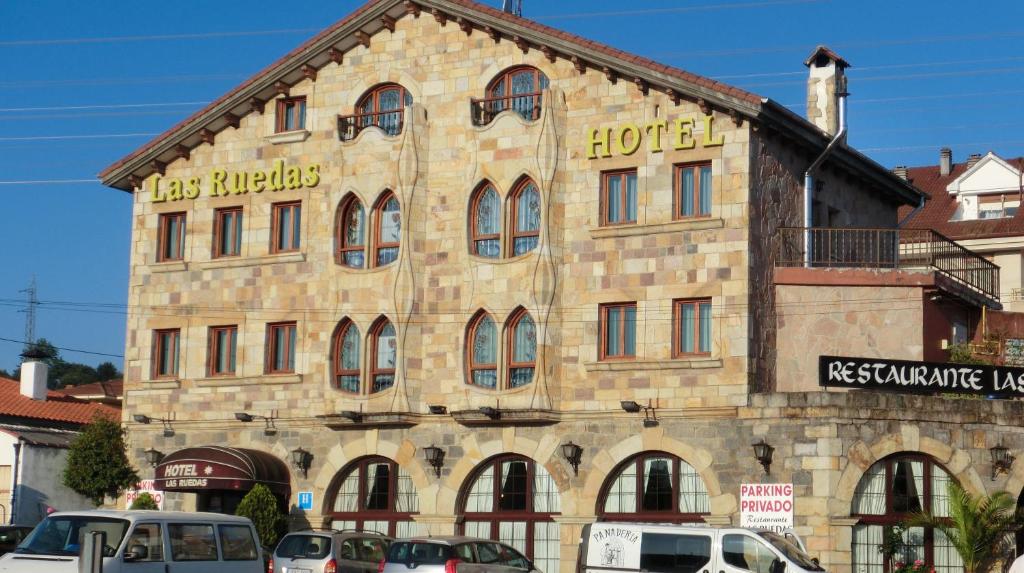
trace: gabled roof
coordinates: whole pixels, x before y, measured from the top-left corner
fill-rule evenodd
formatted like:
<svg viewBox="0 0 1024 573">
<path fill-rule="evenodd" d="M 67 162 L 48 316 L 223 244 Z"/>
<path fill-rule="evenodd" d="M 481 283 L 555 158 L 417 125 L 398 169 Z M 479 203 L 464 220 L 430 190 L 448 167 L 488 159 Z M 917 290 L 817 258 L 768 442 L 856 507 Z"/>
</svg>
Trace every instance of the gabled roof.
<svg viewBox="0 0 1024 573">
<path fill-rule="evenodd" d="M 589 69 L 607 73 L 636 84 L 639 89 L 664 92 L 674 98 L 694 101 L 706 109 L 714 109 L 730 114 L 736 122 L 744 119 L 758 121 L 771 130 L 784 132 L 788 138 L 817 151 L 827 145 L 830 137 L 814 125 L 775 102 L 741 89 L 534 22 L 471 0 L 370 0 L 355 11 L 202 109 L 104 170 L 98 175 L 104 184 L 130 192 L 152 173 L 162 173 L 166 164 L 180 157 L 188 157 L 191 149 L 205 142 L 212 143 L 216 134 L 230 126 L 237 127 L 241 117 L 253 112 L 262 112 L 266 103 L 306 78 L 315 79 L 318 70 L 331 62 L 342 63 L 345 52 L 360 44 L 369 45 L 373 35 L 385 29 L 393 29 L 396 20 L 403 17 L 433 17 L 441 22 L 454 21 L 467 30 L 482 30 L 498 40 L 513 42 L 522 49 L 539 49 L 550 59 L 561 58 L 570 60 L 582 74 Z M 904 202 L 917 204 L 918 191 L 859 152 L 843 146 L 829 160 L 838 166 L 852 170 Z"/>
<path fill-rule="evenodd" d="M 66 387 L 58 391 L 67 396 L 83 399 L 100 399 L 105 398 L 122 399 L 124 391 L 124 384 L 122 379 L 115 379 L 76 386 Z"/>
<path fill-rule="evenodd" d="M 846 68 L 851 66 L 847 61 L 825 45 L 818 45 L 815 49 L 804 62 L 804 66 L 810 66 L 814 60 L 820 56 L 823 56 L 830 60 L 835 62 L 841 67 Z"/>
<path fill-rule="evenodd" d="M 19 382 L 11 379 L 0 377 L 0 417 L 12 417 L 30 420 L 82 424 L 89 423 L 97 413 L 104 414 L 116 420 L 120 419 L 120 409 L 101 404 L 80 400 L 55 391 L 48 391 L 46 400 L 34 400 L 21 394 Z"/>
</svg>

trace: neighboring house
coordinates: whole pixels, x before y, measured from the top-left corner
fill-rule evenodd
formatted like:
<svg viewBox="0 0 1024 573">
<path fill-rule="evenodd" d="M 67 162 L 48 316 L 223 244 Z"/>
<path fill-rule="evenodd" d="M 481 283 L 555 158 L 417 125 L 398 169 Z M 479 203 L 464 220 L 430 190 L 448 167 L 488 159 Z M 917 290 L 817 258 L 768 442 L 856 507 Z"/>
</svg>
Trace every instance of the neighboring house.
<svg viewBox="0 0 1024 573">
<path fill-rule="evenodd" d="M 0 377 L 0 489 L 0 522 L 33 525 L 41 520 L 50 509 L 65 510 L 93 508 L 91 501 L 66 488 L 62 483 L 68 446 L 84 425 L 92 420 L 97 413 L 119 419 L 120 409 L 106 405 L 82 400 L 54 391 L 47 391 L 45 365 L 40 362 L 26 361 L 21 368 L 21 382 Z"/>
<path fill-rule="evenodd" d="M 101 403 L 120 408 L 122 404 L 124 392 L 122 379 L 109 380 L 76 386 L 69 386 L 58 391 L 65 395 L 82 400 Z"/>
</svg>

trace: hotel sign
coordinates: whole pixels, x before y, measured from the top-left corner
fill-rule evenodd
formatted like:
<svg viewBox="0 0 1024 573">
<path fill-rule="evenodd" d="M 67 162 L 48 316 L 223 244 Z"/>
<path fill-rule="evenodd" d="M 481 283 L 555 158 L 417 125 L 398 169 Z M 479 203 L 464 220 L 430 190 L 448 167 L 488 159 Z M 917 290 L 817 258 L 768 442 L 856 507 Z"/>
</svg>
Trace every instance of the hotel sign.
<svg viewBox="0 0 1024 573">
<path fill-rule="evenodd" d="M 215 197 L 272 191 L 291 190 L 316 187 L 320 181 L 320 164 L 301 166 L 288 165 L 282 160 L 275 160 L 270 169 L 249 171 L 230 171 L 218 168 L 211 170 L 208 177 L 163 178 L 159 175 L 153 175 L 146 181 L 151 203 L 170 202 L 195 199 L 204 193 L 210 197 Z"/>
<path fill-rule="evenodd" d="M 827 356 L 819 356 L 819 386 L 844 388 L 865 389 L 902 393 L 932 394 L 943 393 L 977 394 L 986 396 L 1011 397 L 1024 396 L 1024 368 L 1016 367 L 859 358 Z"/>
<path fill-rule="evenodd" d="M 587 158 L 592 159 L 612 157 L 614 153 L 627 156 L 637 152 L 646 137 L 648 150 L 653 153 L 663 152 L 666 146 L 676 150 L 685 150 L 694 149 L 700 140 L 702 148 L 724 146 L 724 135 L 714 133 L 714 115 L 707 114 L 702 117 L 703 127 L 703 137 L 699 139 L 694 136 L 693 131 L 696 119 L 692 117 L 677 118 L 670 122 L 664 118 L 642 124 L 626 123 L 619 126 L 587 129 Z"/>
</svg>

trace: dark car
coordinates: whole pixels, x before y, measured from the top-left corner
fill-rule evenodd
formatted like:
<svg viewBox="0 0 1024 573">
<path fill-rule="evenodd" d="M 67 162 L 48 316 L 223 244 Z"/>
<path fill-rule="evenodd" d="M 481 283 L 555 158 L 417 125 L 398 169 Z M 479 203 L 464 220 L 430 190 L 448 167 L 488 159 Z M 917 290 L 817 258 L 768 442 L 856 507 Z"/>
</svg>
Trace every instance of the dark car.
<svg viewBox="0 0 1024 573">
<path fill-rule="evenodd" d="M 273 562 L 271 570 L 275 573 L 377 573 L 378 564 L 385 559 L 392 538 L 376 533 L 353 531 L 306 530 L 288 533 L 278 544 L 273 554 Z"/>
<path fill-rule="evenodd" d="M 0 528 L 0 556 L 13 550 L 34 528 L 29 526 L 7 525 L 2 525 Z"/>
<path fill-rule="evenodd" d="M 515 549 L 503 543 L 492 540 L 461 536 L 444 536 L 438 537 L 395 540 L 392 544 L 385 563 L 379 573 L 542 573 L 534 567 L 532 562 Z"/>
</svg>

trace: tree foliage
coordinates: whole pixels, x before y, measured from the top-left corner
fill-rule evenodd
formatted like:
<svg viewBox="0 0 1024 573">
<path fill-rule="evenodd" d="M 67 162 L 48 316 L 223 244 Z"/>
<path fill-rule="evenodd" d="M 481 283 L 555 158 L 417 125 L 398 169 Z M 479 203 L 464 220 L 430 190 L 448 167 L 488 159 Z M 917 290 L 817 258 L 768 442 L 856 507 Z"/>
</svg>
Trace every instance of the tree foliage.
<svg viewBox="0 0 1024 573">
<path fill-rule="evenodd" d="M 90 500 L 97 506 L 103 503 L 105 496 L 116 498 L 139 481 L 139 477 L 127 458 L 125 442 L 125 431 L 117 421 L 98 413 L 91 423 L 84 426 L 81 433 L 70 443 L 63 479 L 64 485 Z"/>
<path fill-rule="evenodd" d="M 134 510 L 160 510 L 157 502 L 149 492 L 140 492 L 133 501 L 129 509 Z"/>
<path fill-rule="evenodd" d="M 998 561 L 1010 555 L 1013 542 L 1013 532 L 1022 525 L 1021 518 L 1017 512 L 1015 499 L 1006 491 L 995 492 L 990 496 L 983 495 L 976 497 L 968 493 L 957 482 L 949 481 L 948 494 L 949 517 L 934 516 L 926 513 L 918 514 L 909 519 L 907 525 L 930 527 L 943 533 L 963 560 L 965 573 L 989 573 Z"/>
<path fill-rule="evenodd" d="M 114 364 L 108 361 L 100 364 L 95 367 L 82 363 L 65 361 L 61 356 L 59 350 L 45 338 L 41 338 L 31 345 L 31 350 L 39 351 L 47 356 L 41 360 L 48 365 L 47 389 L 55 390 L 71 386 L 77 386 L 120 378 L 122 374 Z M 9 374 L 0 370 L 0 375 L 16 380 L 20 378 L 20 366 Z"/>
<path fill-rule="evenodd" d="M 261 545 L 268 548 L 274 547 L 277 541 L 282 534 L 285 526 L 285 519 L 279 507 L 278 501 L 268 488 L 262 484 L 256 484 L 250 492 L 246 494 L 236 509 L 236 515 L 247 517 L 252 521 L 260 538 Z"/>
</svg>

